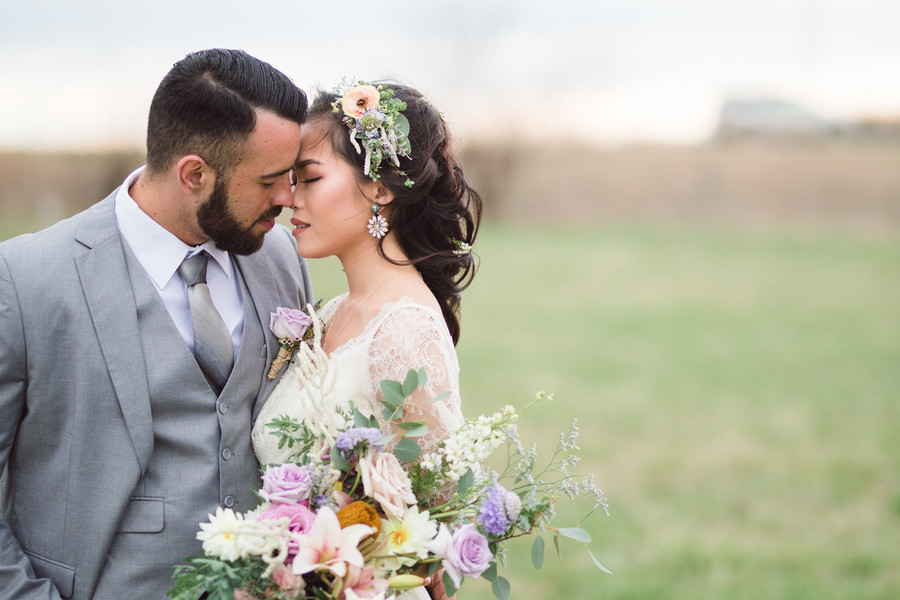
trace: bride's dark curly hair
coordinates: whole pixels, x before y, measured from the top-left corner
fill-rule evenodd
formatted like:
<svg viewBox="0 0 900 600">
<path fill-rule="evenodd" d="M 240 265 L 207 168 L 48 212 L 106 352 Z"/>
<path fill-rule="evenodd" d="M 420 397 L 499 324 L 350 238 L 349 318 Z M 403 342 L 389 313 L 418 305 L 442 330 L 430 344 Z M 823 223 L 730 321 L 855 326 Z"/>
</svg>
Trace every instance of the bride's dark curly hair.
<svg viewBox="0 0 900 600">
<path fill-rule="evenodd" d="M 411 147 L 410 158 L 400 157 L 400 168 L 395 168 L 386 157 L 379 170 L 380 181 L 393 195 L 393 200 L 383 214 L 409 262 L 398 262 L 385 256 L 383 248 L 384 238 L 379 241 L 378 249 L 381 256 L 395 264 L 414 264 L 438 302 L 455 345 L 460 336 L 459 309 L 461 292 L 471 283 L 477 269 L 472 252 L 458 253 L 458 241 L 472 246 L 477 235 L 482 213 L 482 201 L 478 193 L 470 187 L 452 148 L 452 142 L 446 123 L 439 111 L 414 89 L 394 83 L 381 83 L 393 90 L 395 97 L 407 103 L 402 113 L 410 123 L 409 139 Z M 371 180 L 364 173 L 365 154 L 357 152 L 349 140 L 348 127 L 341 121 L 343 114 L 334 112 L 331 104 L 339 99 L 334 93 L 320 93 L 309 110 L 308 123 L 326 124 L 333 151 L 354 167 L 360 184 Z M 415 183 L 411 188 L 405 185 L 408 177 Z"/>
</svg>

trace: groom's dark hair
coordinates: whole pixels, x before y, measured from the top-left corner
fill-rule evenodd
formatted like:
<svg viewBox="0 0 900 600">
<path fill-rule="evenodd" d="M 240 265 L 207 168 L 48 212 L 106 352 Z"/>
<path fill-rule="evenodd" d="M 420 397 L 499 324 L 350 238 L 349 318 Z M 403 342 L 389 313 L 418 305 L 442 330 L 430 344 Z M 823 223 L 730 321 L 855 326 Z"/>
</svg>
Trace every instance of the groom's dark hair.
<svg viewBox="0 0 900 600">
<path fill-rule="evenodd" d="M 217 174 L 224 176 L 241 161 L 241 147 L 256 126 L 256 108 L 267 109 L 286 119 L 302 124 L 307 117 L 307 95 L 285 75 L 270 65 L 240 50 L 210 49 L 191 53 L 176 63 L 159 85 L 150 106 L 147 136 L 147 168 L 150 173 L 164 172 L 181 156 L 192 154 L 200 155 Z"/>
</svg>

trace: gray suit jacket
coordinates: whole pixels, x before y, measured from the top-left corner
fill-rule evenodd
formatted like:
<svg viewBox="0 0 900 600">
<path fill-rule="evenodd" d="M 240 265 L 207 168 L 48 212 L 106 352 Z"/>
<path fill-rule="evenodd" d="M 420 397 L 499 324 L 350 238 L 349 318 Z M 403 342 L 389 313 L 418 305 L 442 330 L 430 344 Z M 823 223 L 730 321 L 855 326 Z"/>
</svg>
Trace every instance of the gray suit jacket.
<svg viewBox="0 0 900 600">
<path fill-rule="evenodd" d="M 2 511 L 0 526 L 0 600 L 73 598 L 87 600 L 92 596 L 136 486 L 142 479 L 154 453 L 154 433 L 148 379 L 138 328 L 138 315 L 113 210 L 114 194 L 89 209 L 42 232 L 22 236 L 0 244 L 0 456 Z M 268 325 L 269 315 L 278 306 L 301 307 L 311 299 L 311 286 L 305 263 L 297 256 L 292 236 L 281 226 L 267 235 L 263 248 L 252 256 L 234 257 L 261 322 Z M 260 368 L 258 385 L 251 382 L 256 395 L 253 418 L 273 385 Z M 267 365 L 275 356 L 278 344 L 265 326 Z M 164 534 L 193 537 L 196 530 Z M 170 356 L 158 356 L 153 361 L 175 360 Z"/>
</svg>

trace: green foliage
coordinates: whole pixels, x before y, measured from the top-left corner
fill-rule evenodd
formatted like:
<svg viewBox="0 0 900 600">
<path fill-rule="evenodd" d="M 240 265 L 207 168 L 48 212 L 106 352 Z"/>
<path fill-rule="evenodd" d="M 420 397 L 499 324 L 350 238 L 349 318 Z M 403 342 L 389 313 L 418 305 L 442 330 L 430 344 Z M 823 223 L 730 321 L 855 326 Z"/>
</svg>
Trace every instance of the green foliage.
<svg viewBox="0 0 900 600">
<path fill-rule="evenodd" d="M 588 532 L 579 528 L 559 528 L 558 533 L 563 536 L 585 543 L 591 543 L 591 538 Z"/>
<path fill-rule="evenodd" d="M 300 462 L 301 458 L 308 453 L 311 448 L 318 443 L 318 438 L 307 429 L 299 424 L 296 419 L 283 415 L 281 415 L 265 425 L 271 429 L 271 434 L 279 436 L 278 448 L 281 449 L 286 446 L 293 451 L 287 459 Z"/>
<path fill-rule="evenodd" d="M 401 462 L 411 462 L 418 458 L 421 453 L 421 450 L 418 444 L 414 440 L 407 438 L 403 438 L 395 446 L 393 452 Z"/>
<path fill-rule="evenodd" d="M 426 384 L 427 376 L 424 369 L 410 369 L 402 382 L 390 380 L 382 380 L 379 384 L 383 397 L 381 401 L 383 405 L 382 416 L 386 422 L 391 422 L 398 428 L 398 433 L 384 440 L 385 443 L 397 439 L 393 452 L 398 459 L 404 462 L 413 462 L 421 455 L 421 448 L 413 438 L 422 437 L 428 434 L 428 428 L 423 421 L 407 421 L 406 416 L 408 412 L 409 398 Z M 415 485 L 415 490 L 424 491 L 423 483 L 419 482 Z M 421 470 L 416 468 L 414 472 L 422 475 Z"/>
<path fill-rule="evenodd" d="M 509 600 L 510 596 L 510 584 L 508 580 L 502 576 L 498 576 L 495 580 L 491 582 L 491 587 L 495 597 L 499 600 Z"/>
<path fill-rule="evenodd" d="M 471 469 L 467 469 L 464 475 L 460 479 L 458 483 L 458 495 L 461 497 L 466 497 L 471 487 L 474 482 L 474 474 Z"/>
<path fill-rule="evenodd" d="M 383 397 L 382 402 L 392 408 L 402 405 L 409 394 L 404 392 L 403 385 L 397 381 L 387 380 L 382 380 L 380 383 L 380 387 Z M 415 373 L 415 371 L 410 371 L 410 373 Z"/>
<path fill-rule="evenodd" d="M 427 498 L 432 495 L 437 485 L 437 472 L 423 470 L 418 463 L 413 463 L 408 467 L 408 472 L 412 485 L 412 491 L 417 498 Z"/>
<path fill-rule="evenodd" d="M 531 553 L 532 563 L 537 570 L 541 569 L 543 565 L 545 544 L 543 539 L 540 535 L 536 535 L 532 547 Z"/>
<path fill-rule="evenodd" d="M 177 580 L 175 586 L 165 594 L 173 600 L 197 600 L 205 589 L 207 600 L 234 600 L 234 590 L 251 586 L 260 579 L 265 565 L 254 564 L 249 558 L 231 562 L 205 557 L 188 557 L 183 565 L 176 566 L 174 576 Z"/>
<path fill-rule="evenodd" d="M 378 420 L 373 416 L 367 417 L 362 414 L 355 406 L 353 410 L 354 423 L 354 427 L 367 427 L 378 428 L 379 426 Z"/>
<path fill-rule="evenodd" d="M 448 573 L 445 571 L 442 576 L 442 581 L 444 585 L 446 595 L 449 597 L 455 596 L 457 589 Z"/>
</svg>

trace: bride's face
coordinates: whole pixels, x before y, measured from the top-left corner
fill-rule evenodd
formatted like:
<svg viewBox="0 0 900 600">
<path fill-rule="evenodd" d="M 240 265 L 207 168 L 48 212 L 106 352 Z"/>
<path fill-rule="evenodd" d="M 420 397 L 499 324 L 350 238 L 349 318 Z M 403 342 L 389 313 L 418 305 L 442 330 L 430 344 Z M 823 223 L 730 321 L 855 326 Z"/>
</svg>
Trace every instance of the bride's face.
<svg viewBox="0 0 900 600">
<path fill-rule="evenodd" d="M 366 195 L 375 184 L 360 186 L 352 166 L 335 154 L 325 128 L 320 124 L 313 123 L 302 128 L 300 150 L 296 167 L 297 181 L 293 197 L 291 222 L 294 226 L 293 233 L 297 241 L 298 253 L 305 258 L 320 258 L 335 255 L 339 257 L 367 248 L 374 248 L 376 240 L 367 232 L 367 223 L 372 214 L 372 202 Z"/>
</svg>

